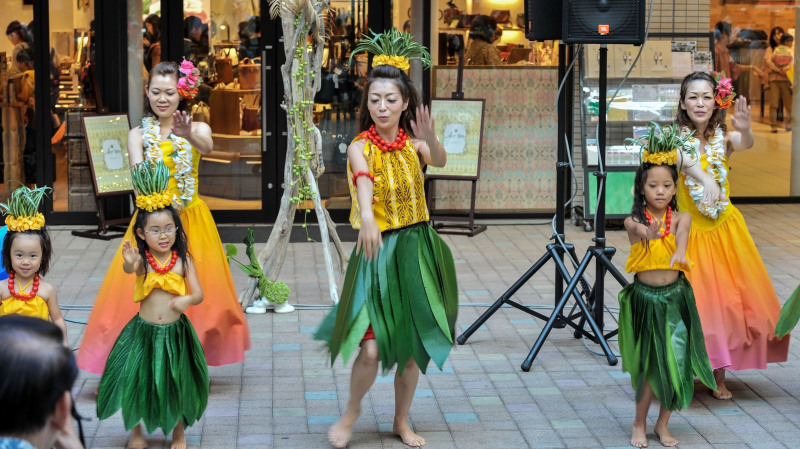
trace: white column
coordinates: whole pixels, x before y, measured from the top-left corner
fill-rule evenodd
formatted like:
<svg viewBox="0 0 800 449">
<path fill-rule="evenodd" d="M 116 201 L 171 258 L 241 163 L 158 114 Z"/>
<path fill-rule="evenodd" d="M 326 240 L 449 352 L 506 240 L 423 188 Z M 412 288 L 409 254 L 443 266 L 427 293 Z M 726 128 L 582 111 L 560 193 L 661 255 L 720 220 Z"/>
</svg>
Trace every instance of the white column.
<svg viewBox="0 0 800 449">
<path fill-rule="evenodd" d="M 789 196 L 800 196 L 800 134 L 798 126 L 798 113 L 793 113 L 792 123 L 791 154 L 790 189 Z M 800 104 L 800 90 L 798 90 L 797 80 L 799 79 L 797 71 L 800 70 L 800 64 L 797 63 L 798 59 L 798 44 L 794 43 L 795 63 L 794 78 L 792 81 L 794 87 L 793 104 L 793 111 L 800 111 L 797 109 Z M 795 30 L 800 29 L 800 7 L 796 7 L 795 18 Z"/>
</svg>

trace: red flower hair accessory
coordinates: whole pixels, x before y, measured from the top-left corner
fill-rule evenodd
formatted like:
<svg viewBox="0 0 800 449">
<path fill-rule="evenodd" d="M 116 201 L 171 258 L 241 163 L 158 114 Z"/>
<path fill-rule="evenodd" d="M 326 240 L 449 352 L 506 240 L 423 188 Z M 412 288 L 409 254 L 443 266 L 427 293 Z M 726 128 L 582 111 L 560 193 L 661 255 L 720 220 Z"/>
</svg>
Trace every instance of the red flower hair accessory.
<svg viewBox="0 0 800 449">
<path fill-rule="evenodd" d="M 180 66 L 179 70 L 180 74 L 177 86 L 179 94 L 186 99 L 192 99 L 197 95 L 200 82 L 199 71 L 192 62 L 184 59 Z"/>
<path fill-rule="evenodd" d="M 726 73 L 723 71 L 718 72 L 712 71 L 714 77 L 717 84 L 715 100 L 719 109 L 727 109 L 732 103 L 737 94 L 733 91 L 732 78 L 726 77 Z"/>
</svg>

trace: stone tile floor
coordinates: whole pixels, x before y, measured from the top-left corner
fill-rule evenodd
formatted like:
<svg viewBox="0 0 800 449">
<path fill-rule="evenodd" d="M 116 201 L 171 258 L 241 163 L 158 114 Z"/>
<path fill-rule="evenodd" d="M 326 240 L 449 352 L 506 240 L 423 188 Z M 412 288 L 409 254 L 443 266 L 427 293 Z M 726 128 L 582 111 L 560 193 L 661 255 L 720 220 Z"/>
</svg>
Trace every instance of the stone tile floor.
<svg viewBox="0 0 800 449">
<path fill-rule="evenodd" d="M 519 368 L 545 323 L 514 308 L 501 308 L 463 345 L 456 346 L 442 371 L 433 367 L 421 378 L 409 419 L 431 448 L 627 448 L 635 404 L 629 378 L 619 366 L 609 366 L 597 345 L 574 338 L 570 329 L 554 329 L 528 373 Z M 190 448 L 327 448 L 326 430 L 345 408 L 349 386 L 349 368 L 338 361 L 333 367 L 312 334 L 330 304 L 321 246 L 317 243 L 291 243 L 281 277 L 293 290 L 291 301 L 299 308 L 292 314 L 248 315 L 253 344 L 244 363 L 211 368 L 210 403 L 202 420 L 187 431 Z M 798 447 L 800 439 L 800 342 L 793 341 L 788 362 L 770 365 L 767 370 L 730 372 L 728 385 L 735 395 L 731 402 L 714 399 L 700 383 L 690 408 L 674 414 L 669 427 L 684 448 L 761 448 Z M 542 255 L 552 233 L 547 220 L 530 220 L 542 224 L 494 225 L 478 237 L 445 236 L 456 258 L 460 295 L 459 333 L 464 330 Z M 800 205 L 747 205 L 741 207 L 782 302 L 790 295 L 800 279 Z M 106 242 L 73 237 L 68 227 L 54 227 L 52 231 L 56 253 L 48 280 L 56 286 L 63 306 L 91 306 L 119 241 Z M 390 432 L 394 408 L 392 375 L 380 376 L 363 403 L 363 414 L 356 424 L 350 448 L 405 448 Z M 93 419 L 85 423 L 88 448 L 124 448 L 128 438 L 119 415 L 100 423 L 95 417 L 95 391 L 100 377 L 82 371 L 74 390 L 79 412 Z M 546 315 L 554 300 L 554 267 L 551 262 L 516 293 L 513 300 L 541 308 Z M 606 275 L 606 330 L 615 329 L 616 296 L 621 287 Z M 78 348 L 88 311 L 66 310 L 72 347 Z M 608 231 L 608 244 L 618 249 L 613 261 L 621 271 L 630 248 L 623 231 Z M 566 237 L 581 258 L 594 236 L 568 224 Z M 169 447 L 170 439 L 159 432 L 147 438 L 151 448 Z M 236 268 L 232 269 L 238 286 L 246 284 L 245 274 Z M 650 414 L 651 427 L 659 410 L 654 404 Z M 650 447 L 660 447 L 651 431 Z"/>
</svg>

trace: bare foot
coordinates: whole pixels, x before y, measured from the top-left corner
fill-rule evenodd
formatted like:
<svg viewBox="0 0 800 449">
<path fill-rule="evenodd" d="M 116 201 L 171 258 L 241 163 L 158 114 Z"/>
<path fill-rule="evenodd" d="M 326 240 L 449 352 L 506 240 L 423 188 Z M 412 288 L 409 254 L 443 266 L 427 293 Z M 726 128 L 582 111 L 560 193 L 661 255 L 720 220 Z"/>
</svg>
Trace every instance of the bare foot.
<svg viewBox="0 0 800 449">
<path fill-rule="evenodd" d="M 334 448 L 345 448 L 349 442 L 352 432 L 352 428 L 360 413 L 360 411 L 352 411 L 349 409 L 341 416 L 339 420 L 330 427 L 328 433 L 328 440 Z"/>
<path fill-rule="evenodd" d="M 660 440 L 661 444 L 666 447 L 673 447 L 678 445 L 678 442 L 669 432 L 666 424 L 662 425 L 657 422 L 654 431 L 656 435 Z"/>
<path fill-rule="evenodd" d="M 648 447 L 648 440 L 646 434 L 646 425 L 641 425 L 641 426 L 634 424 L 632 434 L 630 445 L 635 447 L 642 448 Z"/>
<path fill-rule="evenodd" d="M 401 438 L 403 443 L 411 447 L 419 447 L 425 445 L 426 443 L 425 439 L 413 431 L 408 424 L 407 420 L 398 421 L 396 418 L 393 424 L 393 433 Z"/>
<path fill-rule="evenodd" d="M 184 427 L 181 421 L 174 429 L 172 435 L 172 443 L 169 449 L 186 449 L 187 443 L 185 436 Z"/>
<path fill-rule="evenodd" d="M 141 426 L 137 425 L 131 432 L 131 437 L 128 444 L 128 449 L 143 449 L 148 447 L 148 444 L 142 435 Z"/>
<path fill-rule="evenodd" d="M 717 384 L 717 390 L 712 392 L 712 394 L 716 399 L 723 400 L 727 400 L 732 398 L 732 393 L 727 388 L 725 384 L 725 370 L 723 369 L 714 370 L 715 381 Z"/>
</svg>

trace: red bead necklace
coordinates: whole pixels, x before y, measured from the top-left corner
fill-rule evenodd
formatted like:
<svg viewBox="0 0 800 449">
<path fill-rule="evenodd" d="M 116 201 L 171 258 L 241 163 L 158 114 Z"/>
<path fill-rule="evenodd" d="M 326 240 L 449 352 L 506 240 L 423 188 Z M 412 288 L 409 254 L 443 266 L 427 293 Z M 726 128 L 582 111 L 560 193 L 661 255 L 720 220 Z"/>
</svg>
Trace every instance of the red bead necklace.
<svg viewBox="0 0 800 449">
<path fill-rule="evenodd" d="M 11 271 L 9 274 L 8 283 L 8 288 L 11 296 L 24 301 L 30 300 L 36 297 L 39 287 L 39 276 L 37 272 L 34 276 L 33 285 L 30 293 L 20 292 L 19 293 L 15 291 L 15 272 Z M 20 283 L 21 291 L 26 287 L 22 287 Z"/>
<path fill-rule="evenodd" d="M 388 152 L 402 149 L 405 145 L 408 137 L 403 128 L 399 128 L 398 134 L 395 140 L 391 142 L 388 142 L 382 139 L 375 129 L 375 125 L 371 125 L 369 129 L 359 134 L 367 138 L 376 146 L 384 152 Z"/>
<path fill-rule="evenodd" d="M 165 266 L 161 267 L 159 264 L 149 251 L 150 250 L 145 250 L 146 256 L 151 267 L 157 272 L 163 274 L 169 272 L 175 265 L 178 258 L 177 252 L 174 250 L 172 251 L 172 255 L 169 263 Z"/>
<path fill-rule="evenodd" d="M 667 206 L 664 223 L 666 228 L 662 227 L 659 231 L 662 239 L 663 238 L 670 234 L 671 220 L 671 207 Z M 645 207 L 644 212 L 649 224 L 653 223 L 654 219 Z"/>
</svg>

